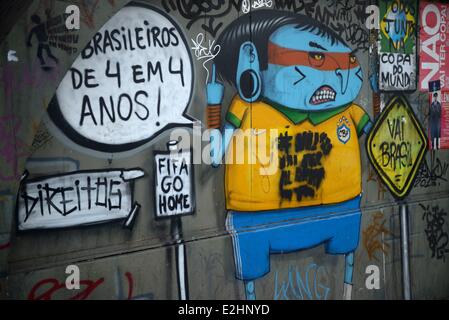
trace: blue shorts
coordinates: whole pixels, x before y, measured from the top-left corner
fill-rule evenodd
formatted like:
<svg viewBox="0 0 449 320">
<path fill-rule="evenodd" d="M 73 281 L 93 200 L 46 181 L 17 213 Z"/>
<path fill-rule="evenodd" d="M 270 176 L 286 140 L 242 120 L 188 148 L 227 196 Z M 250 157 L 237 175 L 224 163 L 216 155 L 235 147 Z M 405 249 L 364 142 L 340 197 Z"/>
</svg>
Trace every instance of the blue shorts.
<svg viewBox="0 0 449 320">
<path fill-rule="evenodd" d="M 335 254 L 346 254 L 354 251 L 358 247 L 361 216 L 360 205 L 361 195 L 353 199 L 337 204 L 267 211 L 251 212 L 229 211 L 226 222 L 226 229 L 231 234 L 233 242 L 236 277 L 241 280 L 253 280 L 261 277 L 270 272 L 270 253 L 287 253 L 309 248 L 325 243 L 326 253 Z"/>
</svg>

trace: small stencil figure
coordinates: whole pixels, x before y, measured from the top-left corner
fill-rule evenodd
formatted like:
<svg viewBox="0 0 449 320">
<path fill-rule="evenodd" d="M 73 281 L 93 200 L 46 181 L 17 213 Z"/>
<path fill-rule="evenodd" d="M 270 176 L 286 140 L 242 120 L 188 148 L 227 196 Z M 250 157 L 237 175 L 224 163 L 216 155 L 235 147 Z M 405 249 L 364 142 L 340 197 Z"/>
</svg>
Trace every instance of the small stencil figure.
<svg viewBox="0 0 449 320">
<path fill-rule="evenodd" d="M 46 26 L 46 23 L 41 21 L 41 18 L 37 15 L 31 15 L 31 21 L 36 25 L 31 30 L 28 36 L 27 43 L 28 47 L 32 47 L 31 41 L 34 35 L 36 36 L 38 43 L 37 56 L 39 59 L 42 67 L 46 65 L 46 62 L 43 57 L 43 51 L 45 50 L 48 57 L 52 59 L 56 63 L 58 63 L 58 59 L 52 54 L 48 41 L 49 38 Z"/>
</svg>

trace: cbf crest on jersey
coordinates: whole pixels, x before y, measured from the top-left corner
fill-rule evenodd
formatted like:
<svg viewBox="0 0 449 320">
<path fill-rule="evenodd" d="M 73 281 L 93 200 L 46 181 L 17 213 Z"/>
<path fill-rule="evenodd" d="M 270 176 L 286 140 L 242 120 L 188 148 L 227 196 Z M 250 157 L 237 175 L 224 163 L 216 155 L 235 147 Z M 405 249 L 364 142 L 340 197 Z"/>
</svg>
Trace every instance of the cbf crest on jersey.
<svg viewBox="0 0 449 320">
<path fill-rule="evenodd" d="M 344 143 L 345 144 L 349 141 L 351 134 L 351 132 L 349 126 L 348 120 L 343 116 L 339 121 L 337 125 L 337 136 L 340 142 Z"/>
</svg>

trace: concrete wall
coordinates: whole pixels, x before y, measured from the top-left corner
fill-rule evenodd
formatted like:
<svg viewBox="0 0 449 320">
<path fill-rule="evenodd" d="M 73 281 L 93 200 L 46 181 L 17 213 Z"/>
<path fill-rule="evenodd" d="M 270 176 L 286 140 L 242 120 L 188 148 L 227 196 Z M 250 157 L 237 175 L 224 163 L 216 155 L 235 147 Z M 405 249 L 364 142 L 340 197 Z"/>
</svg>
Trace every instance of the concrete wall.
<svg viewBox="0 0 449 320">
<path fill-rule="evenodd" d="M 59 61 L 48 70 L 42 69 L 36 56 L 37 42 L 30 48 L 26 46 L 26 39 L 32 26 L 30 16 L 35 13 L 43 17 L 46 9 L 51 9 L 53 15 L 62 14 L 68 4 L 78 4 L 81 9 L 81 26 L 78 41 L 71 45 L 80 51 L 102 25 L 125 5 L 126 1 L 34 1 L 2 44 L 1 80 L 3 89 L 0 94 L 1 175 L 0 202 L 0 296 L 5 299 L 34 299 L 39 298 L 68 299 L 72 297 L 83 299 L 178 299 L 176 256 L 169 220 L 156 220 L 154 210 L 154 151 L 165 150 L 171 130 L 165 130 L 137 151 L 118 155 L 111 153 L 104 157 L 80 148 L 55 129 L 45 110 L 62 78 L 77 56 L 58 48 L 50 48 Z M 141 206 L 132 230 L 124 229 L 119 222 L 63 229 L 46 230 L 18 233 L 15 206 L 20 175 L 26 168 L 32 178 L 76 171 L 109 169 L 113 168 L 141 168 L 146 175 L 134 183 L 134 198 Z M 245 299 L 245 286 L 235 275 L 232 240 L 225 228 L 226 212 L 224 165 L 217 168 L 202 164 L 194 166 L 194 185 L 196 205 L 194 215 L 182 217 L 182 230 L 187 254 L 186 258 L 190 299 Z M 448 234 L 449 183 L 448 178 L 449 154 L 446 149 L 427 153 L 406 201 L 409 215 L 410 257 L 412 297 L 416 299 L 440 299 L 449 297 L 448 260 L 449 251 Z M 355 253 L 352 299 L 402 299 L 402 284 L 399 207 L 368 161 L 364 135 L 360 140 L 363 195 L 361 205 L 360 241 Z M 257 299 L 343 299 L 345 256 L 325 254 L 323 244 L 315 247 L 284 254 L 272 254 L 270 273 L 255 281 Z M 358 48 L 357 57 L 363 71 L 363 85 L 355 101 L 374 119 L 373 93 L 368 76 L 372 73 L 369 58 L 369 31 L 365 26 L 367 1 L 354 1 L 335 2 L 331 1 L 290 1 L 272 1 L 272 9 L 306 13 L 339 33 L 352 49 Z M 188 1 L 177 1 L 182 7 L 170 6 L 171 1 L 146 1 L 165 12 L 178 23 L 189 44 L 201 33 L 209 40 L 216 38 L 229 24 L 243 14 L 238 1 L 201 1 L 189 8 Z M 188 115 L 206 125 L 206 71 L 193 49 L 194 91 L 186 111 Z M 428 129 L 428 94 L 415 91 L 405 95 L 423 127 Z M 77 264 L 81 275 L 81 290 L 65 289 L 66 265 Z M 380 272 L 380 289 L 366 289 L 366 267 L 376 265 Z M 236 89 L 226 83 L 222 112 L 223 118 Z M 19 61 L 5 61 L 8 50 L 15 50 Z M 331 16 L 319 17 L 324 8 L 338 12 Z M 382 94 L 382 103 L 398 93 Z"/>
</svg>

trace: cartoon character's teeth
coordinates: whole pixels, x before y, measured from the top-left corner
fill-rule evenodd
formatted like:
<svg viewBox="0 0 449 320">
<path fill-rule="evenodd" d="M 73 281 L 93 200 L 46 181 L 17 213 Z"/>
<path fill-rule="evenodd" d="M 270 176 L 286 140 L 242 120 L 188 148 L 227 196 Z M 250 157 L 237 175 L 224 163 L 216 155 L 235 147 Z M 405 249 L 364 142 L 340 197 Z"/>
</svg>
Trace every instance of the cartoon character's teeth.
<svg viewBox="0 0 449 320">
<path fill-rule="evenodd" d="M 332 101 L 335 101 L 336 94 L 337 93 L 332 90 L 328 88 L 324 88 L 317 91 L 316 91 L 314 95 L 311 97 L 310 102 L 313 104 L 319 104 Z"/>
</svg>

